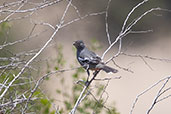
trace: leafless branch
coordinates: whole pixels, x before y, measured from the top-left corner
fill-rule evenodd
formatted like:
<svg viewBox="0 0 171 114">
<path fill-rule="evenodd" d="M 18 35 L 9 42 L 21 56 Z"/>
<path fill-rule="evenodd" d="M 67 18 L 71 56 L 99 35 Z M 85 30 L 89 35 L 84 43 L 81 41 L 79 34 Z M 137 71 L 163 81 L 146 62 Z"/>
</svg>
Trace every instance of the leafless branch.
<svg viewBox="0 0 171 114">
<path fill-rule="evenodd" d="M 40 99 L 32 96 L 40 86 L 41 83 L 48 77 L 54 74 L 59 73 L 65 72 L 78 69 L 80 67 L 68 69 L 52 71 L 44 75 L 37 80 L 34 80 L 31 75 L 31 71 L 37 71 L 33 63 L 40 61 L 36 60 L 51 44 L 51 43 L 60 30 L 74 23 L 92 16 L 99 16 L 104 15 L 105 29 L 106 37 L 109 45 L 102 55 L 102 61 L 106 55 L 117 43 L 119 44 L 116 53 L 109 57 L 105 63 L 113 62 L 114 65 L 120 69 L 133 73 L 130 69 L 121 67 L 113 60 L 121 55 L 133 57 L 137 57 L 141 58 L 146 65 L 151 69 L 151 65 L 147 63 L 147 59 L 167 62 L 171 62 L 171 59 L 166 59 L 154 57 L 138 54 L 128 54 L 122 51 L 123 49 L 123 40 L 127 35 L 132 34 L 146 33 L 153 32 L 152 30 L 132 30 L 142 18 L 155 11 L 162 11 L 171 12 L 170 10 L 164 9 L 157 7 L 149 9 L 144 12 L 137 17 L 133 19 L 128 23 L 135 10 L 142 6 L 150 0 L 144 0 L 132 8 L 129 12 L 124 21 L 120 31 L 118 35 L 115 39 L 110 36 L 109 29 L 109 22 L 108 24 L 109 16 L 109 11 L 110 5 L 112 1 L 108 0 L 104 10 L 97 12 L 89 13 L 82 15 L 80 11 L 79 7 L 72 3 L 74 0 L 44 0 L 40 1 L 24 0 L 19 0 L 11 2 L 6 2 L 0 6 L 0 15 L 2 16 L 0 20 L 0 24 L 3 24 L 3 22 L 10 22 L 23 20 L 28 19 L 33 26 L 26 37 L 19 40 L 12 41 L 8 41 L 8 37 L 9 33 L 7 32 L 3 42 L 0 46 L 0 50 L 10 53 L 10 56 L 4 57 L 5 56 L 0 57 L 0 62 L 4 63 L 0 65 L 0 77 L 4 77 L 0 83 L 0 112 L 1 114 L 1 109 L 5 108 L 10 107 L 11 111 L 15 109 L 18 104 L 25 104 L 21 108 L 21 113 L 26 113 L 30 102 L 38 99 Z M 120 79 L 121 76 L 101 78 L 96 78 L 100 71 L 96 71 L 93 75 L 92 78 L 82 85 L 83 87 L 81 92 L 70 113 L 71 114 L 75 114 L 79 105 L 83 102 L 88 95 L 91 95 L 98 103 L 105 93 L 107 94 L 107 97 L 103 103 L 100 103 L 108 110 L 110 109 L 105 106 L 105 104 L 109 96 L 106 91 L 108 85 L 110 80 L 115 79 Z M 34 33 L 38 26 L 44 27 L 48 27 L 52 32 L 48 38 L 41 47 L 32 49 L 26 51 L 22 51 L 15 53 L 8 48 L 8 47 L 24 43 L 43 34 L 46 30 L 39 32 Z M 47 21 L 36 21 L 33 19 L 35 14 L 39 13 L 38 11 L 42 10 L 48 7 L 56 5 L 62 2 L 64 2 L 66 5 L 62 14 L 62 15 L 58 21 L 56 20 L 54 25 Z M 171 90 L 171 87 L 166 88 L 166 86 L 171 77 L 171 75 L 167 77 L 162 79 L 157 82 L 139 94 L 136 98 L 131 109 L 130 114 L 132 114 L 140 96 L 142 96 L 158 85 L 162 82 L 164 82 L 159 90 L 152 103 L 151 107 L 147 110 L 147 114 L 151 113 L 150 112 L 156 104 L 164 100 L 169 98 L 171 95 L 162 96 L 163 94 Z M 89 89 L 93 81 L 103 81 L 107 82 L 99 99 L 97 99 L 95 95 L 93 95 Z M 23 94 L 12 93 L 14 98 L 11 97 L 5 98 L 8 93 L 11 95 L 10 88 L 17 87 L 30 84 L 32 86 L 28 90 L 24 90 Z M 76 17 L 70 20 L 66 21 L 67 15 L 71 7 L 74 11 L 76 13 Z M 58 108 L 54 107 L 56 111 L 55 113 L 59 114 Z M 28 73 L 28 78 L 23 74 Z M 16 72 L 13 73 L 14 68 Z M 17 83 L 19 79 L 21 82 Z M 26 82 L 25 80 L 30 80 Z"/>
<path fill-rule="evenodd" d="M 145 59 L 144 58 L 148 59 L 153 60 L 164 62 L 169 62 L 170 64 L 171 60 L 169 59 L 161 58 L 153 57 L 145 55 L 135 54 L 129 54 L 122 52 L 119 54 L 122 55 L 133 57 L 137 57 L 141 58 Z"/>
<path fill-rule="evenodd" d="M 169 89 L 167 89 L 163 91 L 164 88 L 170 79 L 171 77 L 167 77 L 167 79 L 165 81 L 164 84 L 162 84 L 162 87 L 159 90 L 156 96 L 155 96 L 154 101 L 152 103 L 151 107 L 147 110 L 147 114 L 149 114 L 156 104 L 156 103 L 159 103 L 157 102 L 159 98 L 164 92 L 168 91 Z M 168 96 L 164 98 L 168 98 Z M 163 91 L 163 92 L 162 91 Z M 161 100 L 160 101 L 161 101 Z"/>
<path fill-rule="evenodd" d="M 127 22 L 130 17 L 138 7 L 142 6 L 144 3 L 148 2 L 148 0 L 145 0 L 141 2 L 134 7 L 133 8 L 128 14 L 125 20 L 121 30 L 119 34 L 116 38 L 114 42 L 111 43 L 107 49 L 106 49 L 101 58 L 103 59 L 104 57 L 111 48 L 119 41 L 120 41 L 119 46 L 120 46 L 118 50 L 118 54 L 117 52 L 114 56 L 107 60 L 107 62 L 111 61 L 112 59 L 118 56 L 121 52 L 122 38 L 123 38 L 129 34 L 132 33 L 136 33 L 136 32 L 132 32 L 132 27 L 136 25 L 143 17 L 150 13 L 154 11 L 166 11 L 171 12 L 170 10 L 164 9 L 157 7 L 159 8 L 152 8 L 146 11 L 138 17 L 134 19 L 133 20 L 132 22 L 127 25 Z M 137 32 L 138 33 L 147 33 L 152 31 L 150 30 L 145 31 Z"/>
<path fill-rule="evenodd" d="M 61 19 L 60 23 L 56 29 L 55 29 L 53 33 L 49 39 L 39 51 L 28 61 L 20 71 L 14 78 L 6 87 L 5 89 L 0 96 L 0 99 L 4 98 L 3 97 L 11 86 L 20 76 L 29 65 L 34 59 L 38 57 L 41 53 L 49 44 L 53 39 L 56 34 L 59 30 L 62 24 L 63 24 L 63 20 L 66 14 L 68 9 L 71 4 L 72 0 L 68 3 L 68 4 Z"/>
<path fill-rule="evenodd" d="M 93 81 L 96 77 L 100 71 L 96 71 L 93 76 L 90 80 L 91 81 L 86 82 L 86 83 L 81 92 L 73 108 L 70 113 L 71 114 L 75 114 L 76 111 L 78 106 L 81 102 L 83 97 L 85 96 L 83 95 L 87 93 L 85 93 L 88 88 Z"/>
<path fill-rule="evenodd" d="M 143 96 L 144 94 L 148 92 L 155 87 L 161 83 L 164 82 L 162 85 L 162 86 L 159 90 L 152 104 L 152 105 L 147 112 L 148 113 L 152 110 L 154 106 L 158 101 L 157 101 L 160 96 L 161 95 L 165 92 L 171 89 L 167 89 L 163 91 L 164 88 L 168 82 L 170 80 L 171 76 L 168 76 L 164 78 L 153 84 L 153 85 L 146 89 L 144 91 L 137 95 L 137 96 L 134 102 L 133 103 L 132 107 L 131 108 L 130 114 L 133 114 L 134 109 L 139 99 L 139 97 Z M 171 96 L 166 96 L 168 97 L 164 97 L 165 100 L 167 98 Z"/>
</svg>

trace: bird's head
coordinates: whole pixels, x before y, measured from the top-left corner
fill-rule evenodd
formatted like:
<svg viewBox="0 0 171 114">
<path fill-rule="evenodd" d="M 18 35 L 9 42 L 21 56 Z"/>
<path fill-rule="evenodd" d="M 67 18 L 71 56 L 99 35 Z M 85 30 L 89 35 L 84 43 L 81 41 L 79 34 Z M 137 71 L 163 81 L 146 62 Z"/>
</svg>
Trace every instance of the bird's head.
<svg viewBox="0 0 171 114">
<path fill-rule="evenodd" d="M 73 45 L 78 49 L 83 49 L 85 46 L 83 41 L 82 40 L 78 40 L 74 42 Z"/>
</svg>

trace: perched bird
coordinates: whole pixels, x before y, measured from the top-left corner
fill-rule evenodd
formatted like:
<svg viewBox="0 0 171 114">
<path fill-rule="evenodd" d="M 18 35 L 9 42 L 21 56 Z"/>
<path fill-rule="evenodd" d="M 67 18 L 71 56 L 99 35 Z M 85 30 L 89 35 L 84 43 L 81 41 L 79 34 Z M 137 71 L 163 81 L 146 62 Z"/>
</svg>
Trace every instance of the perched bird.
<svg viewBox="0 0 171 114">
<path fill-rule="evenodd" d="M 102 61 L 102 59 L 97 55 L 93 52 L 91 51 L 87 48 L 82 40 L 77 40 L 79 41 L 76 41 L 72 44 L 76 47 L 77 51 L 77 58 L 78 62 L 82 65 L 81 66 L 87 70 L 88 75 L 89 77 L 90 73 L 89 70 L 93 70 L 97 71 L 98 70 L 102 70 L 106 72 L 107 73 L 116 73 L 119 71 L 115 69 L 105 65 Z"/>
</svg>

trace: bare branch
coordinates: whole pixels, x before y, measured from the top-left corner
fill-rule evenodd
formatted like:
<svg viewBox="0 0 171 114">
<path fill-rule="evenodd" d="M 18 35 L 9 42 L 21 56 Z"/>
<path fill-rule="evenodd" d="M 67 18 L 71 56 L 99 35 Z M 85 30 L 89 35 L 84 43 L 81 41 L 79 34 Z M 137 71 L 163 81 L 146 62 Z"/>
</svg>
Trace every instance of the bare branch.
<svg viewBox="0 0 171 114">
<path fill-rule="evenodd" d="M 122 55 L 133 57 L 145 58 L 148 59 L 155 60 L 163 62 L 171 62 L 171 60 L 170 59 L 160 58 L 153 57 L 145 55 L 135 54 L 129 54 L 122 52 L 119 54 Z"/>
<path fill-rule="evenodd" d="M 86 82 L 86 83 L 79 96 L 73 108 L 69 114 L 75 114 L 76 111 L 78 106 L 81 102 L 83 97 L 84 97 L 85 92 L 88 88 L 97 75 L 100 71 L 96 71 L 93 75 L 92 79 L 90 81 Z"/>
<path fill-rule="evenodd" d="M 147 114 L 149 114 L 155 105 L 156 105 L 157 101 L 161 95 L 165 92 L 167 91 L 162 92 L 162 91 L 168 82 L 171 77 L 168 77 L 162 86 L 159 90 L 151 106 L 147 111 Z M 168 97 L 167 96 L 167 98 L 168 98 Z"/>
<path fill-rule="evenodd" d="M 110 46 L 111 44 L 111 40 L 109 32 L 108 19 L 108 11 L 111 0 L 108 0 L 107 7 L 106 6 L 106 11 L 105 15 L 106 13 L 105 17 L 105 21 L 106 29 L 106 33 L 108 40 Z"/>
<path fill-rule="evenodd" d="M 42 9 L 46 7 L 48 7 L 56 4 L 64 0 L 57 0 L 50 2 L 51 1 L 47 2 L 41 3 L 37 6 L 33 8 L 22 10 L 9 10 L 7 9 L 0 11 L 0 13 L 3 12 L 17 13 L 22 13 L 33 12 L 37 10 Z M 21 3 L 23 3 L 22 1 Z"/>
<path fill-rule="evenodd" d="M 153 105 L 156 104 L 156 98 L 158 99 L 159 95 L 160 97 L 161 92 L 171 77 L 171 76 L 168 76 L 164 78 L 153 84 L 153 85 L 146 89 L 144 91 L 137 95 L 137 96 L 134 102 L 133 103 L 132 107 L 131 108 L 130 114 L 133 114 L 134 109 L 139 99 L 139 97 L 140 97 L 151 90 L 152 89 L 158 85 L 162 82 L 165 81 L 165 82 L 159 91 L 157 96 L 156 97 L 151 107 L 149 110 L 150 113 L 151 109 L 155 106 Z"/>
</svg>

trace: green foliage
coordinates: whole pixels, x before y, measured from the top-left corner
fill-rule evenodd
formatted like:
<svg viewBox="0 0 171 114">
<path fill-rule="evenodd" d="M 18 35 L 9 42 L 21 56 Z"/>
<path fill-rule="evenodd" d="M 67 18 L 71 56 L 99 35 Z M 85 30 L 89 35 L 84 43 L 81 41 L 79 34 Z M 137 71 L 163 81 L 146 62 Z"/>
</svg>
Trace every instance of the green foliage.
<svg viewBox="0 0 171 114">
<path fill-rule="evenodd" d="M 23 97 L 28 98 L 35 83 L 32 83 L 32 81 L 36 81 L 32 79 L 31 76 L 32 75 L 29 70 L 25 70 L 21 75 L 20 77 L 16 79 L 5 94 L 3 98 L 2 99 L 4 100 L 0 100 L 0 104 L 5 103 L 13 102 L 13 100 L 18 99 L 22 99 Z M 35 112 L 38 114 L 53 114 L 54 112 L 55 111 L 50 112 L 51 104 L 49 100 L 45 99 L 45 95 L 39 90 L 38 90 L 34 92 L 32 98 L 37 98 L 37 100 L 32 101 L 28 103 L 27 113 L 28 112 Z M 7 86 L 21 70 L 16 67 L 17 68 L 7 67 L 9 68 L 0 69 L 0 84 L 5 84 L 2 86 Z M 7 33 L 8 33 L 11 26 L 8 22 L 4 22 L 0 24 L 0 44 L 6 42 Z M 11 110 L 12 107 L 10 106 L 0 108 L 0 114 L 2 110 L 5 111 L 5 114 L 9 114 L 14 113 L 19 114 L 26 104 L 26 102 L 23 102 L 18 104 Z M 8 60 L 0 61 L 0 66 L 6 66 L 12 63 L 10 59 Z M 8 58 L 8 54 L 7 56 L 1 49 L 0 55 L 2 56 L 0 57 L 4 57 Z M 6 88 L 1 86 L 1 90 L 0 93 L 1 95 L 4 91 L 5 89 Z M 16 63 L 14 62 L 13 62 L 14 65 Z"/>
<path fill-rule="evenodd" d="M 91 49 L 95 51 L 95 50 L 99 49 L 103 48 L 102 47 L 99 42 L 99 41 L 94 38 L 92 38 L 91 41 Z"/>
<path fill-rule="evenodd" d="M 74 74 L 72 76 L 74 80 L 76 80 L 80 78 L 80 74 L 84 73 L 85 72 L 83 68 L 81 67 L 82 68 L 78 68 Z"/>
<path fill-rule="evenodd" d="M 84 100 L 84 102 L 83 100 L 79 106 L 78 105 L 77 112 L 79 114 L 91 114 L 93 111 L 95 114 L 99 114 L 105 111 L 106 111 L 107 114 L 119 114 L 116 110 L 115 108 L 112 108 L 108 110 L 104 108 L 103 103 L 104 105 L 104 101 L 103 98 L 98 100 L 99 99 L 95 100 L 92 96 L 88 95 Z M 61 90 L 57 90 L 57 94 L 62 96 L 65 97 L 64 104 L 65 108 L 63 108 L 60 110 L 61 114 L 64 114 L 70 112 L 73 107 L 80 94 L 81 90 L 82 92 L 83 87 L 79 84 L 74 84 L 72 87 L 72 91 L 71 93 L 73 94 L 69 94 L 69 92 L 66 96 L 66 90 L 65 92 Z M 85 71 L 83 70 L 85 69 L 80 68 L 78 69 L 74 72 L 72 76 L 74 82 L 75 81 L 76 81 L 80 79 L 84 79 L 83 78 L 82 76 Z M 103 92 L 104 88 L 104 85 L 100 84 L 102 85 L 99 85 L 97 91 L 95 93 L 97 98 L 100 97 Z M 61 82 L 62 86 L 63 86 L 66 84 Z M 81 83 L 84 84 L 84 82 Z"/>
<path fill-rule="evenodd" d="M 29 105 L 28 107 L 31 107 L 27 110 L 30 111 L 40 114 L 54 114 L 55 112 L 53 109 L 51 112 L 51 102 L 54 102 L 45 98 L 44 93 L 43 95 L 40 91 L 39 95 L 43 96 L 42 97 L 41 99 L 34 101 L 30 104 Z"/>
<path fill-rule="evenodd" d="M 42 109 L 42 113 L 45 114 L 49 114 L 50 110 L 49 112 L 51 106 L 51 102 L 50 104 L 49 100 L 45 99 L 41 99 L 40 101 L 42 106 L 45 108 Z"/>
<path fill-rule="evenodd" d="M 66 101 L 64 101 L 65 106 L 67 110 L 71 110 L 72 108 L 72 104 L 70 102 Z"/>
<path fill-rule="evenodd" d="M 57 56 L 57 66 L 55 66 L 56 71 L 57 70 L 61 67 L 63 67 L 66 62 L 65 63 L 64 57 L 62 52 L 63 48 L 62 45 L 59 45 L 57 48 L 58 55 Z"/>
<path fill-rule="evenodd" d="M 25 71 L 22 75 L 23 78 L 21 78 L 17 79 L 9 89 L 3 98 L 4 100 L 4 102 L 8 102 L 8 101 L 16 99 L 16 95 L 20 95 L 24 94 L 26 98 L 28 98 L 30 94 L 30 88 L 32 88 L 32 84 L 28 82 L 33 81 L 28 78 L 27 80 L 27 78 L 29 74 L 26 72 Z M 51 107 L 51 101 L 50 101 L 44 97 L 46 96 L 39 90 L 38 90 L 34 92 L 32 98 L 36 98 L 38 99 L 28 103 L 28 107 L 27 112 L 34 112 L 42 114 L 54 114 L 52 110 L 52 112 L 50 111 Z M 14 78 L 16 74 L 18 74 L 17 68 L 13 70 L 7 71 L 1 75 L 0 82 L 1 83 L 2 83 L 6 80 L 8 81 L 5 83 L 10 83 Z M 4 109 L 6 114 L 15 113 L 20 113 L 20 112 L 23 106 L 24 107 L 26 102 L 22 102 L 24 103 L 19 103 L 12 111 L 10 107 L 5 107 Z M 2 92 L 4 91 L 4 87 L 1 91 Z M 27 94 L 26 92 L 27 90 Z"/>
<path fill-rule="evenodd" d="M 115 109 L 117 108 L 113 107 L 109 110 L 106 110 L 106 114 L 121 114 Z"/>
<path fill-rule="evenodd" d="M 11 25 L 7 22 L 2 22 L 0 25 L 0 38 L 4 36 L 7 31 L 11 28 Z"/>
<path fill-rule="evenodd" d="M 98 95 L 98 96 L 102 93 L 104 89 L 104 85 L 99 85 L 99 87 L 98 87 L 96 95 Z"/>
<path fill-rule="evenodd" d="M 72 90 L 72 92 L 61 89 L 56 89 L 57 95 L 62 96 L 64 100 L 63 101 L 64 106 L 62 109 L 62 106 L 59 112 L 62 114 L 65 114 L 69 112 L 70 112 L 77 100 L 82 90 L 86 80 L 86 75 L 84 78 L 83 75 L 85 75 L 85 70 L 83 68 L 79 68 L 75 70 L 75 71 L 72 75 L 72 80 L 70 81 L 73 81 Z M 102 84 L 98 84 L 98 87 L 94 94 L 94 96 L 98 99 L 95 99 L 90 95 L 87 96 L 81 103 L 78 107 L 77 109 L 77 113 L 80 114 L 93 114 L 91 113 L 99 114 L 103 112 L 106 112 L 108 114 L 118 114 L 115 108 L 108 109 L 104 108 L 104 101 L 105 101 L 102 97 L 101 99 L 101 95 L 104 91 L 104 85 Z M 93 45 L 92 48 L 96 49 L 101 47 L 99 45 L 97 40 L 93 39 L 92 41 Z M 65 83 L 65 79 L 63 76 L 60 80 L 60 85 L 63 87 L 65 87 L 65 84 L 68 84 L 67 82 Z M 73 83 L 77 81 L 81 79 L 83 80 L 83 82 L 79 82 L 80 84 Z M 75 54 L 75 49 L 73 49 L 73 50 Z M 60 54 L 59 59 L 61 55 Z M 59 64 L 61 64 L 60 62 Z"/>
<path fill-rule="evenodd" d="M 62 93 L 60 92 L 62 91 L 57 89 L 56 91 L 58 94 Z"/>
<path fill-rule="evenodd" d="M 13 86 L 11 86 L 3 98 L 4 100 L 5 98 L 5 102 L 8 102 L 10 99 L 13 100 L 16 98 L 16 95 L 22 95 L 24 93 L 25 97 L 28 98 L 30 94 L 30 90 L 28 89 L 32 88 L 32 84 L 30 83 L 30 79 L 26 79 L 27 76 L 28 78 L 28 73 L 26 72 L 21 75 L 25 78 L 20 78 L 13 83 Z M 37 100 L 32 101 L 28 103 L 27 113 L 28 112 L 34 112 L 42 114 L 54 114 L 54 111 L 50 111 L 51 107 L 51 102 L 53 102 L 45 98 L 45 95 L 39 90 L 38 90 L 34 92 L 32 98 L 37 98 Z M 2 74 L 0 79 L 0 83 L 2 83 L 5 81 L 3 80 L 7 80 L 7 84 L 8 82 L 9 84 L 14 77 L 16 73 L 17 74 L 18 73 L 16 69 L 13 71 L 6 71 L 6 73 Z M 5 112 L 6 114 L 15 113 L 20 113 L 21 109 L 26 105 L 25 103 L 27 102 L 22 102 L 24 103 L 20 103 L 17 105 L 16 106 L 14 110 L 11 110 L 10 107 L 6 107 L 4 108 L 6 112 Z M 5 91 L 4 90 L 3 88 L 1 92 Z M 26 90 L 29 93 L 25 93 Z"/>
<path fill-rule="evenodd" d="M 86 79 L 86 75 L 84 78 L 83 75 L 85 75 L 85 70 L 82 68 L 78 68 L 72 75 L 72 83 L 81 79 L 83 79 L 83 82 L 78 82 L 81 84 L 73 84 L 72 86 L 72 90 L 70 91 L 66 91 L 68 90 L 58 88 L 55 93 L 62 96 L 64 100 L 62 100 L 64 107 L 60 107 L 59 113 L 64 114 L 65 114 L 71 111 L 83 88 L 84 82 Z M 107 114 L 120 114 L 118 113 L 117 113 L 115 108 L 113 108 L 109 111 L 105 109 L 103 105 L 104 103 L 104 99 L 99 99 L 102 93 L 103 93 L 104 85 L 98 85 L 98 89 L 96 90 L 94 95 L 98 99 L 96 100 L 90 95 L 87 96 L 81 103 L 78 107 L 77 109 L 77 113 L 80 114 L 92 114 L 93 111 L 95 114 L 99 114 L 105 111 L 106 111 Z M 25 70 L 20 79 L 19 77 L 14 83 L 15 86 L 10 87 L 10 91 L 8 91 L 4 99 L 14 99 L 17 97 L 14 95 L 21 95 L 25 92 L 25 97 L 28 98 L 31 92 L 31 90 L 35 85 L 35 83 L 30 83 L 30 81 L 34 81 L 30 76 L 31 74 L 27 71 L 29 70 Z M 28 103 L 27 113 L 32 112 L 34 112 L 38 114 L 55 114 L 55 110 L 53 109 L 52 108 L 52 100 L 47 99 L 45 95 L 38 89 L 33 93 L 32 98 L 37 98 L 37 99 Z M 4 80 L 8 79 L 7 83 L 9 83 L 19 72 L 19 70 L 15 69 L 13 69 L 8 72 L 2 73 L 0 80 L 0 84 L 4 82 Z M 64 66 L 65 62 L 64 57 L 62 51 L 62 47 L 61 44 L 58 48 L 58 55 L 56 61 L 55 70 L 61 69 Z M 25 106 L 26 102 L 17 105 L 14 110 L 13 109 L 11 113 L 11 108 L 6 108 L 6 112 L 7 114 L 12 113 L 20 113 L 22 108 Z M 62 76 L 60 79 L 60 86 L 65 87 L 66 81 L 66 79 Z M 47 60 L 47 73 L 49 73 L 51 68 L 50 69 L 51 65 Z M 7 62 L 5 63 L 0 63 L 3 64 L 7 64 L 11 62 Z M 3 93 L 4 89 L 2 89 Z M 45 78 L 48 79 L 50 78 Z M 22 85 L 17 85 L 20 84 Z"/>
</svg>

